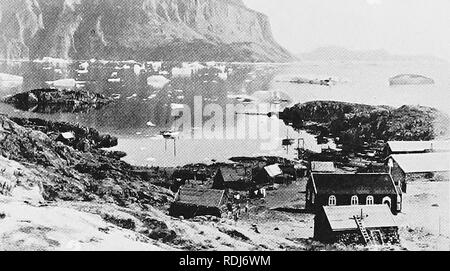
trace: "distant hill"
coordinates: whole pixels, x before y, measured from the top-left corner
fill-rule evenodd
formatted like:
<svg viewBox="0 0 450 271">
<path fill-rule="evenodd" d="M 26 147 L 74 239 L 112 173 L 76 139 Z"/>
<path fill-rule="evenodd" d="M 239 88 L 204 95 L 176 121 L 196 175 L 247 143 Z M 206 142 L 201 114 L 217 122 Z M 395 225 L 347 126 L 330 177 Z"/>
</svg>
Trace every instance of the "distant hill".
<svg viewBox="0 0 450 271">
<path fill-rule="evenodd" d="M 439 58 L 434 56 L 422 55 L 398 55 L 392 54 L 387 51 L 383 49 L 373 50 L 353 50 L 341 47 L 333 46 L 325 47 L 318 48 L 310 52 L 301 54 L 297 57 L 301 60 L 308 61 L 412 61 L 435 62 L 445 62 L 445 60 Z"/>
</svg>

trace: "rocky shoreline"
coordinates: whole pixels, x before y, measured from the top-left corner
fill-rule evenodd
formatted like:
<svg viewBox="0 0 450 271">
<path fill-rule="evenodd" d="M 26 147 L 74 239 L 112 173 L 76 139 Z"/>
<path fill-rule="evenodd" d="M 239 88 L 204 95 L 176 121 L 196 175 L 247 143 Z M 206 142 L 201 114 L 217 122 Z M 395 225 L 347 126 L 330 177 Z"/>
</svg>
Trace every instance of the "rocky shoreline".
<svg viewBox="0 0 450 271">
<path fill-rule="evenodd" d="M 85 112 L 94 109 L 100 108 L 112 102 L 112 98 L 108 98 L 101 94 L 82 89 L 75 90 L 63 89 L 38 89 L 20 93 L 4 99 L 5 103 L 12 105 L 16 108 L 25 111 L 30 111 L 38 113 L 44 113 L 48 114 L 57 113 L 70 113 Z"/>
<path fill-rule="evenodd" d="M 39 181 L 42 185 L 42 193 L 45 200 L 76 200 L 114 203 L 123 206 L 134 204 L 145 209 L 147 204 L 154 205 L 164 205 L 173 197 L 170 191 L 152 185 L 143 181 L 138 175 L 133 172 L 134 167 L 120 160 L 123 154 L 105 151 L 101 148 L 117 145 L 117 139 L 107 135 L 101 135 L 93 129 L 83 128 L 65 123 L 55 123 L 39 120 L 15 118 L 13 122 L 8 116 L 0 115 L 0 151 L 2 156 L 7 159 L 22 163 L 34 171 L 28 179 Z M 73 141 L 67 142 L 58 139 L 59 132 L 73 130 L 74 136 Z"/>
</svg>

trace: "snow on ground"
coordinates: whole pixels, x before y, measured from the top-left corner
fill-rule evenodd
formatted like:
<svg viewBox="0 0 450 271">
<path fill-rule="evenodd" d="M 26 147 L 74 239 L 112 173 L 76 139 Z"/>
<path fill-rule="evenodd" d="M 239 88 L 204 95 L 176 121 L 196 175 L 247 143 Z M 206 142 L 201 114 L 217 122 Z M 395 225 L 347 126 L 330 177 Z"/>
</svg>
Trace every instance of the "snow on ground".
<svg viewBox="0 0 450 271">
<path fill-rule="evenodd" d="M 33 206 L 25 203 L 12 200 L 0 195 L 0 213 L 3 218 L 0 219 L 0 250 L 82 250 L 86 251 L 97 250 L 167 250 L 171 248 L 155 242 L 148 238 L 129 230 L 122 229 L 104 221 L 100 216 L 81 212 L 73 209 L 53 206 Z"/>
</svg>

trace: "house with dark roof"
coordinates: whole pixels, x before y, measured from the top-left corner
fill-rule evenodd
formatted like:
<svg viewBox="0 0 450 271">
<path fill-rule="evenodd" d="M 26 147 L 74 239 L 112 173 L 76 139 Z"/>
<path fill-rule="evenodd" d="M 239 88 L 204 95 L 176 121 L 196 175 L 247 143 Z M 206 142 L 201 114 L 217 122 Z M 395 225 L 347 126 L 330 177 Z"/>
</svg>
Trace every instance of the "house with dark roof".
<svg viewBox="0 0 450 271">
<path fill-rule="evenodd" d="M 221 217 L 223 207 L 226 203 L 227 198 L 226 197 L 225 190 L 203 189 L 189 188 L 185 187 L 181 187 L 178 193 L 177 193 L 175 202 L 172 203 L 169 209 L 169 215 L 176 217 L 192 218 L 198 216 L 202 216 L 209 215 L 214 216 Z"/>
<path fill-rule="evenodd" d="M 247 168 L 242 165 L 231 165 L 227 166 L 223 166 L 218 168 L 216 173 L 213 178 L 213 182 L 212 189 L 231 189 L 239 191 L 245 191 L 255 186 L 252 180 L 252 170 Z"/>
<path fill-rule="evenodd" d="M 425 153 L 401 154 L 391 155 L 386 161 L 389 172 L 392 176 L 395 183 L 402 188 L 402 192 L 406 193 L 407 189 L 407 183 L 419 180 L 429 180 L 450 181 L 450 153 L 442 152 L 437 153 Z"/>
<path fill-rule="evenodd" d="M 309 178 L 306 189 L 306 208 L 315 212 L 320 211 L 323 206 L 371 205 L 382 204 L 388 204 L 393 214 L 399 213 L 402 208 L 402 195 L 400 190 L 395 185 L 391 175 L 386 173 L 342 174 L 329 174 L 313 173 Z"/>
<path fill-rule="evenodd" d="M 367 245 L 370 244 L 395 244 L 399 243 L 398 227 L 388 206 L 384 204 L 380 205 L 365 205 L 343 206 L 324 206 L 319 210 L 314 219 L 314 239 L 326 243 L 341 243 L 346 245 L 357 244 Z"/>
</svg>

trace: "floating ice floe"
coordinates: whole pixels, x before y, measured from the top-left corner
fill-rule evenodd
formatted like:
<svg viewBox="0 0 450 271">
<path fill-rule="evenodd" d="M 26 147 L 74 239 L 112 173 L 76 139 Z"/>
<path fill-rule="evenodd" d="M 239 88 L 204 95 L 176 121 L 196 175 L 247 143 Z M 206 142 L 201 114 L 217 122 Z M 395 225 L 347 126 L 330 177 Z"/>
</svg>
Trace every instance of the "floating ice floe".
<svg viewBox="0 0 450 271">
<path fill-rule="evenodd" d="M 182 63 L 181 68 L 180 67 L 176 67 L 172 69 L 172 76 L 175 77 L 189 77 L 196 73 L 202 69 L 206 68 L 206 67 L 197 62 L 189 63 L 185 63 Z"/>
<path fill-rule="evenodd" d="M 130 99 L 138 97 L 137 96 L 137 94 L 134 94 L 128 97 L 126 97 L 126 99 Z"/>
<path fill-rule="evenodd" d="M 170 82 L 170 80 L 163 76 L 159 75 L 154 75 L 156 76 L 151 76 L 147 78 L 147 84 L 155 88 L 162 88 Z"/>
<path fill-rule="evenodd" d="M 109 77 L 108 82 L 116 83 L 120 83 L 121 82 L 121 78 L 110 78 Z"/>
<path fill-rule="evenodd" d="M 0 87 L 9 87 L 7 88 L 17 87 L 23 84 L 23 77 L 9 74 L 1 73 L 0 74 Z"/>
<path fill-rule="evenodd" d="M 276 78 L 275 79 L 276 81 L 281 82 L 287 82 L 301 84 L 310 84 L 315 85 L 332 86 L 341 83 L 346 83 L 351 82 L 347 79 L 345 79 L 334 76 L 312 75 L 303 75 L 299 76 L 295 75 L 283 75 Z"/>
<path fill-rule="evenodd" d="M 47 63 L 55 65 L 66 65 L 71 63 L 71 61 L 64 59 L 48 57 L 43 57 L 45 58 L 35 60 L 32 62 L 39 63 Z"/>
<path fill-rule="evenodd" d="M 143 71 L 141 70 L 145 70 L 145 68 L 137 64 L 135 64 L 133 68 L 134 72 L 136 75 L 141 75 L 139 74 Z"/>
<path fill-rule="evenodd" d="M 248 95 L 240 94 L 231 94 L 227 96 L 229 99 L 233 99 L 241 103 L 254 103 L 258 101 L 257 98 Z"/>
<path fill-rule="evenodd" d="M 158 94 L 153 94 L 149 96 L 148 99 L 154 99 L 157 95 Z"/>
<path fill-rule="evenodd" d="M 88 72 L 88 70 L 77 70 L 77 73 L 80 74 L 87 74 Z"/>
<path fill-rule="evenodd" d="M 192 75 L 192 71 L 189 69 L 187 69 L 175 67 L 175 68 L 172 69 L 172 77 L 191 77 Z"/>
<path fill-rule="evenodd" d="M 152 127 L 156 127 L 156 125 L 150 121 L 146 123 L 146 125 Z"/>
<path fill-rule="evenodd" d="M 79 65 L 79 66 L 81 70 L 85 70 L 89 67 L 89 63 L 88 62 L 84 62 Z"/>
<path fill-rule="evenodd" d="M 224 72 L 222 72 L 218 74 L 218 77 L 222 80 L 227 80 L 228 78 L 228 74 Z"/>
<path fill-rule="evenodd" d="M 58 88 L 72 88 L 76 86 L 77 82 L 75 79 L 59 79 L 61 80 L 51 81 L 47 81 L 46 83 L 51 86 Z"/>
<path fill-rule="evenodd" d="M 183 104 L 179 104 L 173 103 L 170 105 L 172 110 L 175 110 L 184 109 L 184 105 Z"/>
<path fill-rule="evenodd" d="M 281 91 L 257 91 L 251 96 L 253 97 L 257 100 L 262 103 L 277 104 L 289 104 L 293 101 L 291 97 L 285 93 Z"/>
<path fill-rule="evenodd" d="M 118 76 L 118 72 L 113 72 L 111 75 L 111 77 L 117 77 Z"/>
<path fill-rule="evenodd" d="M 162 66 L 162 62 L 147 62 L 147 65 L 151 66 L 154 72 L 155 70 L 155 72 L 161 70 Z"/>
</svg>

